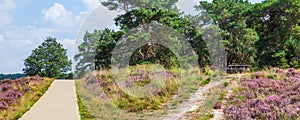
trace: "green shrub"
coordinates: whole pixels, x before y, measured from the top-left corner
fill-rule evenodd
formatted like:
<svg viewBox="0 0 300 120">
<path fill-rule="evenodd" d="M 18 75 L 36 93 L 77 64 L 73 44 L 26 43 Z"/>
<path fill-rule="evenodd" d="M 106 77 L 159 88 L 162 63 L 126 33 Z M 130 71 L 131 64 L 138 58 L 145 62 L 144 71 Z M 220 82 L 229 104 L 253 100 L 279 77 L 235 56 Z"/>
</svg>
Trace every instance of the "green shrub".
<svg viewBox="0 0 300 120">
<path fill-rule="evenodd" d="M 274 79 L 275 79 L 275 75 L 273 74 L 269 74 L 268 73 L 267 78 Z"/>
<path fill-rule="evenodd" d="M 202 86 L 209 84 L 209 83 L 211 80 L 211 78 L 209 76 L 206 80 L 202 80 L 200 84 Z"/>
<path fill-rule="evenodd" d="M 205 75 L 209 75 L 209 77 L 212 73 L 212 72 L 209 68 L 205 68 Z"/>
<path fill-rule="evenodd" d="M 227 87 L 228 86 L 228 82 L 226 80 L 223 84 L 224 87 Z"/>
<path fill-rule="evenodd" d="M 212 77 L 217 77 L 217 73 L 213 72 L 212 75 Z"/>
</svg>

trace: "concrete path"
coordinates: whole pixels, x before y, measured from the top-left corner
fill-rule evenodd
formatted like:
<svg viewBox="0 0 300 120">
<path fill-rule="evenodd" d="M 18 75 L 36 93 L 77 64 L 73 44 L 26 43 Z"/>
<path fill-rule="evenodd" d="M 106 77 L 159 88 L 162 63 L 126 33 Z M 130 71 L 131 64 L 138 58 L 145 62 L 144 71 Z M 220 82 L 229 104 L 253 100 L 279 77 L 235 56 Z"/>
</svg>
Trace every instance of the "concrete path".
<svg viewBox="0 0 300 120">
<path fill-rule="evenodd" d="M 73 80 L 55 80 L 51 85 L 47 92 L 34 104 L 34 106 L 21 117 L 21 120 L 80 120 L 80 116 L 79 114 L 77 100 L 76 93 L 75 84 Z"/>
</svg>

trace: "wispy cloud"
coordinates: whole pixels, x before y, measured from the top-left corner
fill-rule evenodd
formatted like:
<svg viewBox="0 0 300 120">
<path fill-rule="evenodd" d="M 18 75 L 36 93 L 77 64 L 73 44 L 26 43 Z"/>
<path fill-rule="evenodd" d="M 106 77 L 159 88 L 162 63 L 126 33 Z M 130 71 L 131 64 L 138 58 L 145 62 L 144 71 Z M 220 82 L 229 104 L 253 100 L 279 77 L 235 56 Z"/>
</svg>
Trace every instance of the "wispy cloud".
<svg viewBox="0 0 300 120">
<path fill-rule="evenodd" d="M 13 17 L 9 12 L 15 8 L 16 6 L 14 2 L 12 1 L 14 0 L 0 0 L 0 17 L 1 15 L 0 24 L 0 29 L 2 29 L 8 25 L 13 22 L 14 18 Z"/>
<path fill-rule="evenodd" d="M 0 11 L 4 11 L 12 9 L 16 7 L 15 2 L 14 4 L 13 0 L 1 0 L 0 3 Z"/>
<path fill-rule="evenodd" d="M 4 42 L 4 36 L 2 35 L 0 35 L 0 43 L 3 42 Z"/>
<path fill-rule="evenodd" d="M 2 35 L 0 35 L 0 42 L 2 37 L 5 42 L 0 43 L 0 56 L 1 60 L 0 67 L 0 73 L 2 72 L 6 73 L 15 72 L 21 71 L 24 63 L 23 60 L 30 55 L 31 51 L 34 49 L 44 41 L 46 37 L 50 36 L 54 36 L 66 34 L 70 34 L 72 32 L 70 31 L 57 28 L 38 28 L 34 26 L 27 26 L 25 27 L 17 27 L 9 29 Z M 63 44 L 64 48 L 68 49 L 68 53 L 73 51 L 73 47 L 72 40 L 70 39 L 65 39 L 61 37 L 57 38 L 59 42 Z"/>
<path fill-rule="evenodd" d="M 82 1 L 86 7 L 88 11 L 92 11 L 93 10 L 102 4 L 100 2 L 99 0 L 82 0 Z"/>
</svg>

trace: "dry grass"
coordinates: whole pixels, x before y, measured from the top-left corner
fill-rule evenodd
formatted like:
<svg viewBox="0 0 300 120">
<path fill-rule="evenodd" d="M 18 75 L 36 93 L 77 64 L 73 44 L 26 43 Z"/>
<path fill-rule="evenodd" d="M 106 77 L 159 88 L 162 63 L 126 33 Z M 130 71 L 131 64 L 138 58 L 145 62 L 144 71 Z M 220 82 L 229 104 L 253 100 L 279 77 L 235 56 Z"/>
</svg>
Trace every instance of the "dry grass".
<svg viewBox="0 0 300 120">
<path fill-rule="evenodd" d="M 1 110 L 0 113 L 0 119 L 3 120 L 11 120 L 20 118 L 23 114 L 31 108 L 34 104 L 47 90 L 53 81 L 55 79 L 45 78 L 41 81 L 33 82 L 29 83 L 29 84 L 31 91 L 23 94 L 25 95 L 21 97 L 16 103 L 6 110 Z"/>
<path fill-rule="evenodd" d="M 136 98 L 125 93 L 118 86 L 114 81 L 114 78 L 111 72 L 106 70 L 98 71 L 93 72 L 86 78 L 82 80 L 76 81 L 76 87 L 78 99 L 79 108 L 81 116 L 81 119 L 85 120 L 98 119 L 119 119 L 119 118 L 131 120 L 132 119 L 154 119 L 159 118 L 167 113 L 171 110 L 176 108 L 181 103 L 189 98 L 191 94 L 198 90 L 200 86 L 203 86 L 209 83 L 211 78 L 205 74 L 196 69 L 182 70 L 174 68 L 167 70 L 171 72 L 176 76 L 168 79 L 164 87 L 164 91 L 159 94 L 143 99 Z M 131 69 L 148 71 L 150 67 L 144 66 L 137 66 L 129 68 Z M 185 78 L 180 80 L 177 78 Z M 130 70 L 131 72 L 135 70 Z"/>
</svg>

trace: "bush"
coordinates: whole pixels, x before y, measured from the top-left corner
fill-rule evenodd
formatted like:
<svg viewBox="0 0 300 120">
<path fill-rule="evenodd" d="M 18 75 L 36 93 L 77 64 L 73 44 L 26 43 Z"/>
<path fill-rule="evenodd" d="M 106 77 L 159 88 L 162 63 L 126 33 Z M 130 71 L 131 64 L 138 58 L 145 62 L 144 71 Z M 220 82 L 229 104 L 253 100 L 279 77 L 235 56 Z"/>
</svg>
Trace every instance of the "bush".
<svg viewBox="0 0 300 120">
<path fill-rule="evenodd" d="M 275 75 L 273 74 L 269 74 L 268 73 L 267 78 L 271 79 L 275 79 Z"/>
<path fill-rule="evenodd" d="M 206 85 L 210 83 L 211 79 L 209 76 L 206 80 L 202 80 L 200 84 L 202 86 Z"/>
<path fill-rule="evenodd" d="M 224 87 L 227 87 L 229 83 L 225 81 L 223 84 Z"/>
</svg>

